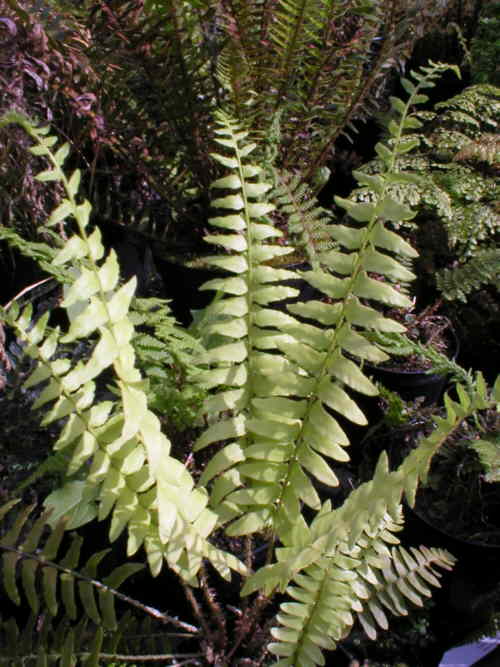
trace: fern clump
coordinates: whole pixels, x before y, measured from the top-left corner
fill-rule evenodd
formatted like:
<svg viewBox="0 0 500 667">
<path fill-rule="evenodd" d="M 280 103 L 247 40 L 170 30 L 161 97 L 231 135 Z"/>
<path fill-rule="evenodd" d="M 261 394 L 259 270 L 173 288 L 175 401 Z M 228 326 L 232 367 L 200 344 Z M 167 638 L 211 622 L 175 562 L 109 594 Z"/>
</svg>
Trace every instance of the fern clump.
<svg viewBox="0 0 500 667">
<path fill-rule="evenodd" d="M 439 570 L 451 568 L 455 559 L 442 549 L 404 548 L 396 537 L 403 525 L 403 495 L 410 504 L 436 450 L 462 420 L 493 400 L 480 380 L 474 393 L 458 388 L 458 401 L 446 400 L 446 416 L 395 471 L 383 452 L 371 480 L 357 486 L 337 507 L 321 498 L 318 487 L 338 485 L 337 470 L 349 460 L 350 441 L 344 423 L 367 425 L 358 396 L 375 396 L 378 390 L 364 370 L 364 361 L 379 362 L 389 357 L 373 334 L 401 334 L 405 327 L 380 313 L 382 308 L 411 306 L 404 287 L 414 276 L 409 267 L 417 252 L 390 227 L 413 220 L 416 211 L 392 195 L 392 186 L 416 183 L 413 177 L 400 171 L 399 163 L 417 145 L 410 133 L 420 124 L 411 110 L 447 65 L 433 64 L 403 80 L 409 100 L 391 99 L 396 118 L 390 123 L 388 140 L 376 146 L 383 167 L 378 174 L 355 173 L 359 183 L 372 191 L 368 202 L 335 199 L 351 221 L 336 225 L 310 201 L 310 192 L 283 172 L 283 183 L 273 182 L 269 166 L 243 121 L 220 109 L 215 114 L 215 162 L 225 170 L 211 185 L 211 231 L 204 239 L 216 249 L 206 260 L 219 273 L 201 287 L 216 294 L 189 333 L 179 328 L 162 300 L 134 300 L 135 279 L 120 284 L 116 253 L 104 251 L 99 230 L 90 226 L 91 205 L 78 199 L 79 171 L 67 177 L 62 169 L 69 147 L 15 113 L 3 121 L 20 123 L 36 143 L 32 149 L 51 165 L 37 177 L 61 183 L 67 193 L 46 224 L 62 224 L 69 239 L 52 261 L 67 270 L 62 307 L 70 317 L 68 330 L 50 329 L 47 316 L 35 319 L 29 306 L 21 311 L 15 304 L 1 311 L 2 321 L 15 332 L 35 366 L 24 386 L 43 386 L 35 406 L 44 409 L 43 425 L 61 424 L 53 449 L 68 453 L 64 484 L 47 498 L 52 527 L 63 517 L 69 529 L 97 519 L 110 519 L 110 542 L 125 533 L 129 558 L 143 549 L 153 577 L 166 565 L 180 577 L 198 627 L 157 611 L 154 616 L 184 631 L 200 652 L 167 653 L 166 665 L 194 659 L 228 667 L 259 652 L 256 665 L 275 655 L 278 666 L 311 667 L 325 664 L 323 650 L 334 649 L 358 619 L 370 638 L 388 624 L 387 612 L 404 616 L 439 584 Z M 310 271 L 283 269 L 279 262 L 294 252 L 277 220 L 287 218 L 304 243 L 316 224 L 324 227 L 333 243 L 313 248 Z M 195 442 L 183 463 L 166 434 L 177 416 L 162 393 L 162 385 L 187 407 L 183 416 L 197 432 Z M 213 589 L 216 573 L 229 580 L 232 570 L 242 576 L 243 608 L 225 605 L 239 617 L 233 624 Z M 88 341 L 88 357 L 75 363 L 57 356 L 58 345 Z M 303 303 L 290 281 L 303 279 L 323 296 Z M 203 403 L 194 418 L 190 391 L 203 393 Z M 16 571 L 8 557 L 4 559 L 11 593 Z M 109 394 L 102 399 L 96 390 L 105 377 Z M 97 642 L 92 647 L 94 664 L 104 654 Z M 280 606 L 275 616 L 263 611 L 272 601 Z M 258 563 L 257 551 L 266 549 L 265 565 Z M 17 539 L 8 534 L 0 543 L 9 546 Z"/>
</svg>

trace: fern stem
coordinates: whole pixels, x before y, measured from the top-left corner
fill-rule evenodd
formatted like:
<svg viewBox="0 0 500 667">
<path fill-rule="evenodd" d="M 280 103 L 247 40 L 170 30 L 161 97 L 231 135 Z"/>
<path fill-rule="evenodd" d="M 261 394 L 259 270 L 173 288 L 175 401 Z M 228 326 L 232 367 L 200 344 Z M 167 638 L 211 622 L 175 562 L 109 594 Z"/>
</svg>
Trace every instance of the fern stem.
<svg viewBox="0 0 500 667">
<path fill-rule="evenodd" d="M 227 645 L 227 631 L 225 618 L 220 605 L 217 599 L 215 592 L 209 587 L 205 567 L 202 565 L 199 572 L 200 584 L 205 600 L 211 612 L 212 617 L 215 621 L 219 629 L 219 641 L 217 642 L 222 651 L 224 651 Z"/>
<path fill-rule="evenodd" d="M 170 623 L 175 626 L 190 633 L 192 635 L 200 633 L 199 629 L 195 626 L 189 624 L 149 606 L 142 603 L 97 580 L 87 576 L 77 571 L 64 567 L 53 561 L 48 562 L 45 558 L 34 553 L 29 553 L 18 548 L 9 546 L 4 544 L 0 544 L 0 549 L 8 552 L 17 554 L 21 560 L 25 559 L 34 560 L 42 567 L 49 567 L 60 572 L 67 574 L 74 578 L 89 583 L 101 591 L 109 592 L 114 596 L 130 605 L 135 607 L 150 616 L 164 623 Z"/>
<path fill-rule="evenodd" d="M 204 635 L 209 643 L 213 646 L 214 642 L 213 634 L 210 629 L 205 616 L 191 588 L 183 582 L 181 582 L 185 595 L 192 609 L 195 616 L 199 622 L 202 627 Z"/>
<path fill-rule="evenodd" d="M 226 660 L 230 661 L 242 643 L 248 636 L 251 631 L 254 630 L 256 624 L 262 612 L 271 603 L 271 598 L 268 597 L 261 594 L 258 594 L 257 598 L 246 614 L 243 614 L 239 622 L 239 630 L 233 646 L 231 650 L 227 655 Z M 227 663 L 229 666 L 230 662 Z"/>
</svg>

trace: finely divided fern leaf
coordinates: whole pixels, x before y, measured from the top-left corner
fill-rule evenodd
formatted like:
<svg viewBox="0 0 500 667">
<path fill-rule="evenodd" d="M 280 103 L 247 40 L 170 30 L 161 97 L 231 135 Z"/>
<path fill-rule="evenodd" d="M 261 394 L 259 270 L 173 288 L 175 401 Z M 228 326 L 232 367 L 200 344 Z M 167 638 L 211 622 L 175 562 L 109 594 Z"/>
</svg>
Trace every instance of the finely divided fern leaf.
<svg viewBox="0 0 500 667">
<path fill-rule="evenodd" d="M 500 277 L 500 250 L 496 248 L 477 250 L 476 253 L 465 262 L 451 269 L 442 269 L 436 276 L 438 288 L 445 298 L 449 300 L 456 299 L 465 302 L 467 299 L 467 295 L 487 284 L 497 285 Z"/>
<path fill-rule="evenodd" d="M 287 232 L 290 236 L 293 244 L 303 253 L 309 263 L 315 268 L 318 264 L 320 254 L 330 249 L 335 245 L 330 233 L 331 215 L 327 210 L 320 207 L 312 196 L 310 190 L 306 184 L 302 182 L 299 175 L 293 175 L 285 171 L 274 170 L 276 186 L 270 194 L 280 213 L 285 214 Z"/>
</svg>

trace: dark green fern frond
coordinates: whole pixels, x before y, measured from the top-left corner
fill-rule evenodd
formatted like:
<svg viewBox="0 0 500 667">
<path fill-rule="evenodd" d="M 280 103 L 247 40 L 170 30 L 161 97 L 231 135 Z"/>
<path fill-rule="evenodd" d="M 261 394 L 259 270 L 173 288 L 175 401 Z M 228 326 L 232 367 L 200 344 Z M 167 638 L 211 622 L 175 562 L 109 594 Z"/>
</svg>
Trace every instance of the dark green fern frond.
<svg viewBox="0 0 500 667">
<path fill-rule="evenodd" d="M 72 624 L 71 620 L 67 618 L 56 620 L 47 615 L 41 616 L 32 614 L 26 623 L 20 627 L 13 617 L 0 623 L 0 643 L 2 647 L 2 654 L 0 658 L 0 664 L 9 667 L 23 667 L 34 664 L 49 664 L 58 667 L 63 667 L 67 665 L 97 667 L 101 664 L 101 649 L 103 642 L 104 632 L 101 627 L 97 627 L 85 617 L 78 624 Z"/>
<path fill-rule="evenodd" d="M 55 248 L 47 243 L 31 241 L 25 239 L 21 236 L 12 228 L 0 225 L 0 240 L 5 241 L 10 247 L 15 248 L 24 256 L 35 260 L 42 269 L 47 273 L 57 278 L 59 282 L 69 282 L 70 278 L 69 274 L 61 267 L 54 265 L 53 261 L 57 253 L 57 247 L 62 247 L 62 239 L 57 235 L 53 233 L 52 238 L 56 246 Z M 50 234 L 51 230 L 47 230 L 47 235 Z"/>
<path fill-rule="evenodd" d="M 278 212 L 286 215 L 286 229 L 291 241 L 314 268 L 318 265 L 320 255 L 328 250 L 332 249 L 335 244 L 331 234 L 329 226 L 333 219 L 329 212 L 318 205 L 309 188 L 302 180 L 299 174 L 293 175 L 284 171 L 275 170 L 275 177 L 276 187 L 271 191 L 270 196 L 277 206 Z"/>
<path fill-rule="evenodd" d="M 103 665 L 130 664 L 136 665 L 153 658 L 154 662 L 160 662 L 165 665 L 174 664 L 179 660 L 188 660 L 201 657 L 202 653 L 175 653 L 172 647 L 178 643 L 180 638 L 193 638 L 193 632 L 170 633 L 165 631 L 164 626 L 158 622 L 153 626 L 151 618 L 142 623 L 127 613 L 117 619 L 117 629 L 113 630 L 94 623 L 85 616 L 76 624 L 66 617 L 54 619 L 48 615 L 31 615 L 22 627 L 12 618 L 4 621 L 0 620 L 0 645 L 2 649 L 0 664 L 9 667 L 24 667 L 35 664 L 59 667 L 99 667 Z"/>
<path fill-rule="evenodd" d="M 436 275 L 437 286 L 445 298 L 449 300 L 459 300 L 465 302 L 467 299 L 467 295 L 485 285 L 490 284 L 497 287 L 500 279 L 500 250 L 495 248 L 478 251 L 466 262 L 451 269 L 444 269 Z"/>
<path fill-rule="evenodd" d="M 500 92 L 498 87 L 487 84 L 478 84 L 467 88 L 456 96 L 435 105 L 435 109 L 443 113 L 449 127 L 453 127 L 457 130 L 462 130 L 469 138 L 476 139 L 483 133 L 494 132 L 496 128 L 495 121 L 498 117 L 499 111 L 498 104 Z"/>
<path fill-rule="evenodd" d="M 136 334 L 132 340 L 137 357 L 137 363 L 148 379 L 147 391 L 149 404 L 159 417 L 170 421 L 177 429 L 182 430 L 193 424 L 206 394 L 203 388 L 203 370 L 198 363 L 204 352 L 201 342 L 192 336 L 179 325 L 172 314 L 166 300 L 155 298 L 136 299 L 132 302 L 131 319 L 136 328 Z"/>
<path fill-rule="evenodd" d="M 340 134 L 354 131 L 353 122 L 373 114 L 387 73 L 394 64 L 405 59 L 417 34 L 414 17 L 416 8 L 413 4 L 396 0 L 389 3 L 368 3 L 363 0 L 356 0 L 347 5 L 329 0 L 268 0 L 264 2 L 240 2 L 222 3 L 220 14 L 228 38 L 221 55 L 220 70 L 226 83 L 230 83 L 233 89 L 231 112 L 240 109 L 244 98 L 250 103 L 243 116 L 235 114 L 239 121 L 250 118 L 253 137 L 259 139 L 268 136 L 279 113 L 283 140 L 280 144 L 276 163 L 279 167 L 300 171 L 303 180 L 311 183 L 315 172 L 325 164 Z M 428 7 L 426 20 L 441 12 Z"/>
<path fill-rule="evenodd" d="M 472 389 L 473 385 L 473 378 L 471 372 L 467 371 L 447 355 L 439 351 L 432 346 L 418 341 L 413 340 L 405 334 L 389 332 L 389 333 L 378 331 L 371 334 L 372 339 L 379 347 L 390 355 L 399 356 L 407 356 L 416 355 L 421 358 L 430 361 L 432 365 L 428 372 L 437 375 L 447 376 L 451 382 L 463 383 L 467 388 Z"/>
<path fill-rule="evenodd" d="M 56 616 L 61 608 L 67 618 L 74 620 L 78 617 L 77 604 L 94 623 L 113 630 L 117 627 L 114 603 L 116 596 L 116 589 L 127 578 L 145 566 L 131 562 L 117 568 L 99 583 L 96 579 L 96 567 L 108 551 L 97 552 L 84 564 L 79 563 L 82 540 L 76 533 L 65 553 L 60 552 L 65 527 L 63 521 L 59 521 L 53 530 L 48 529 L 48 512 L 33 517 L 34 506 L 26 506 L 12 519 L 8 514 L 17 501 L 13 501 L 0 508 L 0 518 L 8 517 L 11 527 L 0 537 L 0 551 L 2 555 L 2 574 L 3 588 L 9 599 L 19 606 L 24 597 L 33 613 L 37 615 L 42 607 L 52 616 Z"/>
<path fill-rule="evenodd" d="M 229 107 L 235 118 L 246 118 L 251 124 L 251 115 L 250 104 L 253 94 L 249 77 L 246 73 L 248 72 L 248 64 L 245 60 L 243 52 L 235 47 L 234 43 L 230 42 L 225 48 L 219 56 L 217 64 L 217 76 L 221 83 L 227 91 L 230 91 L 231 99 Z"/>
</svg>

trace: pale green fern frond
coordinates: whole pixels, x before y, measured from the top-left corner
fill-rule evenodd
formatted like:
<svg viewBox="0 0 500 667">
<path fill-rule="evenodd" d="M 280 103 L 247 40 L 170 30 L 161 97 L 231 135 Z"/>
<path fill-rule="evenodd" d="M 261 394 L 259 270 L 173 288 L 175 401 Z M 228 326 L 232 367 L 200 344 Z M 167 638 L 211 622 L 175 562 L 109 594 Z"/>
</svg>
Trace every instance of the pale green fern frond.
<svg viewBox="0 0 500 667">
<path fill-rule="evenodd" d="M 413 274 L 393 257 L 398 254 L 412 258 L 417 253 L 405 242 L 384 226 L 386 222 L 412 219 L 414 213 L 387 195 L 387 183 L 399 180 L 395 161 L 415 145 L 403 137 L 403 130 L 414 126 L 410 105 L 421 100 L 420 88 L 430 86 L 444 66 L 436 65 L 415 76 L 418 86 L 406 81 L 411 97 L 406 105 L 397 100 L 402 122 L 392 124 L 390 147 L 380 144 L 377 148 L 386 166 L 386 174 L 378 176 L 358 175 L 360 181 L 375 190 L 375 202 L 366 205 L 338 199 L 358 225 L 332 225 L 332 235 L 340 247 L 321 254 L 321 265 L 309 271 L 291 273 L 267 265 L 293 249 L 261 241 L 282 236 L 269 220 L 257 222 L 275 208 L 263 199 L 271 184 L 255 180 L 260 168 L 244 159 L 255 147 L 246 143 L 247 135 L 231 118 L 218 114 L 218 141 L 232 156 L 217 154 L 213 156 L 231 172 L 214 183 L 215 188 L 232 192 L 211 202 L 214 207 L 230 212 L 212 219 L 212 224 L 229 231 L 206 238 L 230 253 L 209 258 L 214 265 L 236 275 L 211 281 L 204 286 L 219 291 L 219 297 L 209 309 L 213 320 L 205 329 L 222 337 L 219 343 L 207 351 L 206 362 L 213 365 L 211 386 L 220 388 L 204 409 L 214 423 L 199 437 L 197 449 L 225 440 L 228 444 L 214 456 L 202 477 L 202 485 L 213 479 L 212 502 L 224 522 L 244 514 L 228 527 L 229 534 L 248 533 L 269 526 L 284 540 L 294 525 L 290 518 L 299 515 L 301 502 L 319 510 L 319 499 L 308 475 L 331 487 L 339 483 L 327 459 L 346 461 L 349 442 L 335 414 L 360 425 L 367 422 L 351 392 L 373 395 L 378 391 L 351 356 L 377 362 L 387 357 L 366 335 L 372 330 L 403 332 L 403 326 L 381 315 L 370 302 L 409 308 L 410 301 L 396 286 L 412 279 Z M 289 314 L 267 307 L 271 302 L 296 296 L 296 289 L 271 283 L 301 277 L 327 297 L 328 303 L 316 300 L 288 305 Z M 370 277 L 373 272 L 385 276 L 385 283 Z M 291 315 L 307 318 L 307 324 Z"/>
<path fill-rule="evenodd" d="M 47 315 L 32 323 L 30 306 L 20 314 L 15 306 L 1 315 L 26 345 L 25 352 L 38 363 L 24 385 L 29 387 L 48 381 L 33 407 L 49 406 L 43 421 L 44 426 L 64 418 L 64 427 L 54 446 L 56 450 L 70 450 L 71 457 L 67 472 L 69 482 L 50 498 L 55 514 L 70 514 L 70 523 L 78 525 L 94 518 L 103 519 L 111 515 L 110 539 L 114 540 L 128 527 L 128 554 L 133 554 L 144 544 L 152 572 L 158 574 L 164 560 L 186 580 L 194 582 L 203 558 L 209 558 L 224 576 L 229 576 L 229 566 L 243 571 L 245 567 L 235 558 L 212 547 L 206 539 L 215 524 L 215 515 L 207 508 L 208 494 L 194 487 L 194 482 L 184 465 L 170 455 L 170 443 L 162 431 L 159 420 L 149 409 L 141 375 L 135 366 L 135 356 L 131 341 L 135 330 L 128 314 L 135 287 L 135 278 L 120 287 L 118 262 L 113 250 L 105 258 L 99 230 L 88 233 L 90 205 L 87 201 L 80 204 L 76 200 L 80 175 L 76 170 L 68 180 L 61 168 L 69 151 L 68 143 L 56 149 L 57 138 L 48 135 L 48 128 L 36 128 L 22 116 L 11 114 L 5 120 L 21 124 L 36 142 L 32 153 L 46 156 L 52 166 L 37 176 L 40 181 L 61 181 L 67 194 L 46 223 L 50 226 L 74 218 L 78 230 L 54 258 L 55 265 L 70 265 L 77 274 L 67 290 L 62 305 L 70 315 L 70 328 L 63 337 L 58 330 L 47 332 Z M 72 366 L 70 360 L 54 358 L 59 341 L 69 343 L 82 338 L 95 338 L 95 344 L 89 358 Z M 97 401 L 95 380 L 109 367 L 115 374 L 119 400 Z"/>
<path fill-rule="evenodd" d="M 449 570 L 455 558 L 441 549 L 412 549 L 410 553 L 395 546 L 398 542 L 396 534 L 402 527 L 402 494 L 413 505 L 418 484 L 425 481 L 432 457 L 439 448 L 464 420 L 480 409 L 491 407 L 499 399 L 500 381 L 490 394 L 482 378 L 478 374 L 473 396 L 457 385 L 458 401 L 446 398 L 446 417 L 436 419 L 436 427 L 431 435 L 423 439 L 397 470 L 389 471 L 386 453 L 382 453 L 372 479 L 356 488 L 339 508 L 332 510 L 328 500 L 309 527 L 299 524 L 285 547 L 276 549 L 277 563 L 264 567 L 246 580 L 243 595 L 261 589 L 268 595 L 277 590 L 284 590 L 294 601 L 282 603 L 277 619 L 278 625 L 272 632 L 277 642 L 270 645 L 271 652 L 280 657 L 282 666 L 324 665 L 321 648 L 334 649 L 337 641 L 348 635 L 357 616 L 370 637 L 387 624 L 385 609 L 399 615 L 406 615 L 411 605 L 420 605 L 430 591 L 428 585 L 440 585 L 435 566 Z"/>
<path fill-rule="evenodd" d="M 400 561 L 403 553 L 393 547 L 399 542 L 395 534 L 402 526 L 402 509 L 401 502 L 404 480 L 401 470 L 389 472 L 386 455 L 382 455 L 372 480 L 358 487 L 338 509 L 331 511 L 327 505 L 313 523 L 300 558 L 292 552 L 293 559 L 283 550 L 286 560 L 269 568 L 268 576 L 278 585 L 282 588 L 287 579 L 292 580 L 285 592 L 295 601 L 282 603 L 277 618 L 278 626 L 272 629 L 272 635 L 279 641 L 269 646 L 270 651 L 281 658 L 279 665 L 301 667 L 325 664 L 320 648 L 334 649 L 338 641 L 348 635 L 357 616 L 371 637 L 376 631 L 376 626 L 384 627 L 388 624 L 382 606 L 399 615 L 407 615 L 409 603 L 422 604 L 422 595 L 427 596 L 427 588 L 423 588 L 422 580 L 436 584 L 437 579 L 431 567 L 435 564 L 449 569 L 454 559 L 444 551 L 432 551 L 430 557 L 418 557 L 416 564 L 402 568 Z M 251 590 L 251 577 L 245 591 Z"/>
<path fill-rule="evenodd" d="M 402 493 L 406 494 L 409 503 L 413 505 L 418 482 L 424 481 L 433 455 L 441 445 L 458 427 L 462 420 L 496 400 L 489 394 L 482 378 L 478 376 L 475 396 L 471 397 L 458 386 L 459 401 L 446 400 L 447 416 L 436 421 L 436 430 L 421 442 L 397 470 L 389 471 L 385 452 L 381 455 L 373 478 L 353 491 L 340 508 L 331 510 L 328 501 L 307 530 L 300 528 L 301 536 L 296 539 L 298 545 L 277 550 L 278 563 L 263 568 L 247 580 L 242 593 L 249 593 L 262 586 L 268 594 L 275 589 L 285 589 L 294 602 L 282 602 L 277 619 L 279 625 L 271 632 L 278 642 L 270 645 L 270 650 L 281 658 L 280 664 L 284 666 L 324 665 L 320 648 L 333 649 L 338 641 L 349 633 L 357 616 L 369 636 L 375 637 L 378 627 L 387 628 L 386 609 L 397 615 L 406 615 L 411 605 L 421 605 L 423 598 L 430 595 L 429 585 L 440 586 L 435 566 L 449 570 L 455 559 L 448 553 L 439 549 L 412 549 L 411 553 L 397 546 L 396 532 L 402 528 Z"/>
<path fill-rule="evenodd" d="M 273 498 L 279 493 L 280 471 L 285 467 L 281 461 L 298 426 L 302 405 L 285 397 L 295 393 L 295 387 L 301 383 L 294 364 L 275 354 L 278 339 L 291 337 L 281 331 L 277 322 L 270 322 L 277 313 L 269 307 L 269 303 L 298 295 L 296 289 L 275 283 L 295 277 L 293 272 L 273 267 L 270 262 L 291 252 L 292 248 L 277 245 L 272 241 L 282 235 L 266 218 L 275 207 L 264 199 L 272 185 L 257 179 L 262 169 L 246 159 L 255 148 L 239 125 L 221 111 L 217 116 L 217 141 L 227 154 L 215 153 L 213 158 L 229 169 L 230 173 L 213 184 L 213 189 L 231 193 L 213 199 L 212 206 L 221 213 L 210 220 L 212 226 L 227 232 L 210 235 L 205 240 L 222 248 L 224 253 L 209 257 L 208 262 L 231 275 L 209 281 L 201 288 L 217 290 L 218 297 L 207 310 L 204 331 L 208 349 L 203 359 L 210 367 L 204 377 L 209 387 L 217 390 L 214 396 L 208 399 L 205 409 L 211 424 L 197 441 L 196 450 L 226 439 L 229 443 L 213 457 L 203 473 L 200 483 L 204 485 L 215 478 L 211 498 L 222 522 L 242 514 L 241 505 L 255 504 L 254 497 L 267 498 L 262 506 L 232 525 L 230 530 L 248 532 L 262 528 L 269 522 Z M 264 382 L 276 367 L 281 367 L 284 389 L 269 392 Z M 274 422 L 266 412 L 266 406 L 279 401 L 285 414 Z M 259 458 L 266 449 L 269 453 L 274 449 L 275 455 L 265 463 Z M 238 489 L 245 479 L 252 490 Z"/>
<path fill-rule="evenodd" d="M 385 565 L 382 569 L 372 570 L 371 576 L 364 576 L 362 581 L 357 581 L 357 591 L 362 601 L 363 611 L 356 614 L 369 639 L 376 639 L 378 627 L 385 630 L 389 627 L 386 610 L 397 616 L 406 616 L 409 612 L 407 600 L 414 606 L 422 607 L 424 598 L 430 598 L 432 594 L 430 586 L 440 587 L 441 572 L 434 570 L 436 566 L 449 570 L 453 567 L 455 560 L 449 553 L 442 549 L 422 546 L 418 548 L 412 547 L 408 550 L 398 545 L 390 549 L 389 555 L 383 557 Z"/>
<path fill-rule="evenodd" d="M 400 468 L 405 480 L 405 491 L 407 502 L 412 506 L 414 506 L 417 487 L 420 482 L 426 482 L 431 459 L 448 437 L 458 429 L 464 420 L 475 415 L 477 411 L 491 409 L 500 404 L 500 383 L 498 379 L 491 392 L 488 388 L 481 373 L 477 373 L 473 385 L 469 385 L 466 390 L 461 384 L 456 384 L 457 400 L 452 400 L 448 394 L 444 399 L 446 414 L 442 417 L 434 418 L 435 428 L 431 434 L 420 442 L 417 448 L 413 450 L 401 464 Z"/>
</svg>

